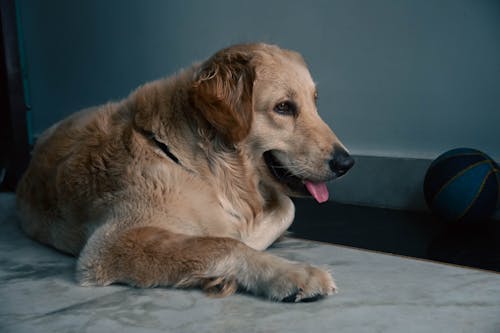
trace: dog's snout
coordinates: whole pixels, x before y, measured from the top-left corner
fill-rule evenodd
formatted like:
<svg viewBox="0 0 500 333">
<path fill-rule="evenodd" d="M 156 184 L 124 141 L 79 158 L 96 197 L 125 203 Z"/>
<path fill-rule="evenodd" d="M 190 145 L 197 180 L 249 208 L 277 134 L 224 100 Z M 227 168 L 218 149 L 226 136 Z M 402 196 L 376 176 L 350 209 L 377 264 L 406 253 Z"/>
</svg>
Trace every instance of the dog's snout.
<svg viewBox="0 0 500 333">
<path fill-rule="evenodd" d="M 333 157 L 329 162 L 330 169 L 335 173 L 335 175 L 339 177 L 343 175 L 354 165 L 355 161 L 344 149 L 340 148 L 335 148 L 335 151 Z"/>
</svg>

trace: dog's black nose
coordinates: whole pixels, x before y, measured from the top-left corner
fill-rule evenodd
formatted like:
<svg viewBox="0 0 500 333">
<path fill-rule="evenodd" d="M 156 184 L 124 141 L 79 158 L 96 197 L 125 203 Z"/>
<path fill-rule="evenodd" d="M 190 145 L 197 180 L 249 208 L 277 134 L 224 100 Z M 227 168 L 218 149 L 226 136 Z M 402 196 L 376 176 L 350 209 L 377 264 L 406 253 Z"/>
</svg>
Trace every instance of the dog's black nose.
<svg viewBox="0 0 500 333">
<path fill-rule="evenodd" d="M 343 175 L 353 166 L 355 162 L 353 158 L 342 148 L 336 147 L 333 157 L 329 162 L 329 165 L 332 171 L 339 177 Z"/>
</svg>

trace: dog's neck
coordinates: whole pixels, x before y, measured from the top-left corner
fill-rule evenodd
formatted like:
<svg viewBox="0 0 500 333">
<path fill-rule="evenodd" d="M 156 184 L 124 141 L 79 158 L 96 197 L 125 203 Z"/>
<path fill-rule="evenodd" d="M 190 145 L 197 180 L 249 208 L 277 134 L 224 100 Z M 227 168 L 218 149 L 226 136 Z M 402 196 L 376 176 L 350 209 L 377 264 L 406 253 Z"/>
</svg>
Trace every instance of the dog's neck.
<svg viewBox="0 0 500 333">
<path fill-rule="evenodd" d="M 139 88 L 133 95 L 132 101 L 130 106 L 134 114 L 134 127 L 145 135 L 173 161 L 207 181 L 224 197 L 220 199 L 222 205 L 230 205 L 243 220 L 253 220 L 262 211 L 265 204 L 265 200 L 260 193 L 258 186 L 258 180 L 252 158 L 247 153 L 244 148 L 244 143 L 236 144 L 229 144 L 215 134 L 207 123 L 197 117 L 196 112 L 189 103 L 188 91 L 192 81 L 192 70 L 186 70 L 175 77 L 156 81 Z"/>
</svg>

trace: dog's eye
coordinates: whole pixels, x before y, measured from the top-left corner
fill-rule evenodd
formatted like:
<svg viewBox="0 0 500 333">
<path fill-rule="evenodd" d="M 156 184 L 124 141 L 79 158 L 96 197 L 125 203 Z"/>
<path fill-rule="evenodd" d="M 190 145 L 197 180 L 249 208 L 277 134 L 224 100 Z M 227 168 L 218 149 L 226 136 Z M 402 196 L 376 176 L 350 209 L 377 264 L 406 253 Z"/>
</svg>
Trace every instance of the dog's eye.
<svg viewBox="0 0 500 333">
<path fill-rule="evenodd" d="M 289 101 L 279 102 L 274 108 L 274 111 L 279 114 L 286 115 L 295 115 L 297 110 L 297 109 L 294 103 Z"/>
</svg>

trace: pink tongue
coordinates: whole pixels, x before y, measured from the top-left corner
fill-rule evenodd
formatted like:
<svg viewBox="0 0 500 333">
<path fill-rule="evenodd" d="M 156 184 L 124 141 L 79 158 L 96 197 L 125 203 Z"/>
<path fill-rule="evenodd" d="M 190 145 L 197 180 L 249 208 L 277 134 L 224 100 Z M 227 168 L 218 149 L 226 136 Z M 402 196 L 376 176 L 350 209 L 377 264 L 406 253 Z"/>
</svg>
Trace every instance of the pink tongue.
<svg viewBox="0 0 500 333">
<path fill-rule="evenodd" d="M 309 181 L 305 181 L 305 185 L 307 189 L 310 193 L 316 200 L 318 203 L 322 203 L 328 200 L 329 195 L 326 183 L 314 183 Z"/>
</svg>

